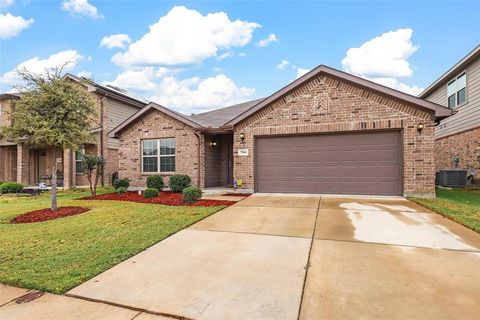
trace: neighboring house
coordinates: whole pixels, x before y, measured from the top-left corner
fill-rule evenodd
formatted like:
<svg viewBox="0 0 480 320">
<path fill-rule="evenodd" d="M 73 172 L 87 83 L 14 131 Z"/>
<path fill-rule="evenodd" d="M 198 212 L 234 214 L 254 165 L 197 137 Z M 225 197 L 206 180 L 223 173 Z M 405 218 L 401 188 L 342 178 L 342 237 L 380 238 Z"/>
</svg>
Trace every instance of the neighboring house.
<svg viewBox="0 0 480 320">
<path fill-rule="evenodd" d="M 130 180 L 132 186 L 145 187 L 147 175 L 162 174 L 167 178 L 174 173 L 188 174 L 196 185 L 203 187 L 231 185 L 235 178 L 244 190 L 260 192 L 283 192 L 434 196 L 434 124 L 451 115 L 451 109 L 409 95 L 325 66 L 319 66 L 267 98 L 191 116 L 182 115 L 155 103 L 151 103 L 113 130 L 110 136 L 119 138 L 119 175 Z"/>
<path fill-rule="evenodd" d="M 435 130 L 436 149 L 436 170 L 456 167 L 453 157 L 459 157 L 458 167 L 468 169 L 473 175 L 478 175 L 480 168 L 480 46 L 477 47 L 445 73 L 424 91 L 418 97 L 428 100 L 450 108 L 457 113 L 451 117 L 442 120 Z"/>
<path fill-rule="evenodd" d="M 73 75 L 68 74 L 64 77 L 83 84 L 86 90 L 92 94 L 98 107 L 98 118 L 96 124 L 91 127 L 92 143 L 86 145 L 80 150 L 64 150 L 62 155 L 57 158 L 59 165 L 59 183 L 67 188 L 75 186 L 87 186 L 88 182 L 81 164 L 82 154 L 103 156 L 106 160 L 106 168 L 101 183 L 107 185 L 111 183 L 111 175 L 118 170 L 118 140 L 108 137 L 108 132 L 141 109 L 145 106 L 146 102 L 133 97 L 112 87 L 104 86 L 89 80 L 79 78 Z M 0 137 L 0 181 L 17 181 L 27 185 L 34 185 L 42 182 L 50 184 L 51 168 L 54 155 L 52 148 L 32 148 L 15 144 L 4 137 Z M 11 106 L 11 100 L 20 98 L 19 94 L 0 94 L 0 122 L 1 126 L 10 125 L 9 113 Z"/>
</svg>

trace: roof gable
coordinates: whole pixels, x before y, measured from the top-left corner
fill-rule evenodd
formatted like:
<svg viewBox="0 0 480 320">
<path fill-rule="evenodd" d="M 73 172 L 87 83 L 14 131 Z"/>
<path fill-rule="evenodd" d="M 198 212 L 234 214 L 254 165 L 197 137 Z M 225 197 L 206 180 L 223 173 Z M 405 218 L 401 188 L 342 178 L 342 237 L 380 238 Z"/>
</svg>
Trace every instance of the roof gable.
<svg viewBox="0 0 480 320">
<path fill-rule="evenodd" d="M 275 101 L 284 97 L 300 86 L 319 76 L 323 73 L 339 80 L 364 89 L 369 90 L 387 98 L 401 102 L 423 110 L 423 111 L 432 112 L 437 119 L 441 119 L 452 115 L 452 110 L 442 106 L 410 95 L 381 85 L 370 81 L 341 71 L 322 65 L 321 65 L 286 86 L 231 120 L 224 126 L 233 126 L 241 122 Z"/>
<path fill-rule="evenodd" d="M 127 119 L 115 128 L 109 132 L 109 136 L 114 137 L 118 137 L 119 134 L 125 130 L 131 125 L 142 118 L 148 113 L 153 110 L 159 111 L 169 116 L 174 119 L 183 123 L 195 129 L 201 130 L 205 128 L 201 124 L 186 116 L 155 103 L 151 102 L 145 107 Z"/>
</svg>

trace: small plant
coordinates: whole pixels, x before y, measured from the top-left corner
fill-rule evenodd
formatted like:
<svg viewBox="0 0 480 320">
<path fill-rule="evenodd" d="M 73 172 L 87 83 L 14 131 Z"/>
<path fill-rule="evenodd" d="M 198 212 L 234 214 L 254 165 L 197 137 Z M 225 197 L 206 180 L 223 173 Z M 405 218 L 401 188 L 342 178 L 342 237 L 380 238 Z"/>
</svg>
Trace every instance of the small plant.
<svg viewBox="0 0 480 320">
<path fill-rule="evenodd" d="M 182 192 L 185 188 L 189 187 L 191 182 L 191 178 L 187 175 L 175 174 L 170 177 L 169 182 L 170 190 L 173 192 Z"/>
<path fill-rule="evenodd" d="M 188 187 L 184 189 L 183 188 L 182 195 L 183 201 L 187 203 L 193 203 L 199 200 L 202 196 L 202 192 L 200 188 L 196 187 Z"/>
<path fill-rule="evenodd" d="M 103 176 L 104 171 L 106 163 L 105 159 L 102 157 L 84 155 L 82 159 L 82 165 L 85 170 L 89 184 L 90 189 L 92 196 L 96 196 L 97 187 L 99 179 Z"/>
<path fill-rule="evenodd" d="M 144 198 L 153 198 L 158 196 L 159 194 L 159 190 L 155 188 L 148 188 L 144 190 L 143 194 Z"/>
<path fill-rule="evenodd" d="M 0 185 L 0 193 L 18 193 L 22 190 L 24 186 L 22 184 L 15 182 L 5 182 Z"/>
<path fill-rule="evenodd" d="M 121 187 L 127 188 L 128 190 L 129 184 L 129 180 L 125 178 L 123 179 L 116 179 L 113 184 L 114 188 L 117 189 Z"/>
<path fill-rule="evenodd" d="M 148 176 L 147 181 L 147 188 L 155 188 L 159 190 L 162 190 L 164 186 L 164 184 L 163 177 L 160 175 L 151 175 L 153 176 Z"/>
<path fill-rule="evenodd" d="M 111 176 L 111 185 L 113 186 L 115 182 L 119 177 L 119 175 L 117 171 L 116 171 L 112 173 Z"/>
<path fill-rule="evenodd" d="M 123 187 L 120 187 L 116 189 L 116 193 L 119 194 L 125 194 L 127 192 L 127 188 Z"/>
</svg>

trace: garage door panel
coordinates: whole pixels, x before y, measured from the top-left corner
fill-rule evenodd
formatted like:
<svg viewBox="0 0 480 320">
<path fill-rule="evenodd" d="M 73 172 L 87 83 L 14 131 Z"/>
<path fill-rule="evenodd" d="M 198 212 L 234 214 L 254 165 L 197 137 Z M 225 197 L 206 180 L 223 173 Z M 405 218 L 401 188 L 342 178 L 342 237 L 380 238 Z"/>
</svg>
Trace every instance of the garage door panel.
<svg viewBox="0 0 480 320">
<path fill-rule="evenodd" d="M 391 132 L 364 133 L 329 135 L 258 138 L 256 142 L 256 190 L 262 192 L 296 192 L 319 193 L 397 195 L 401 195 L 401 140 L 399 131 Z"/>
</svg>

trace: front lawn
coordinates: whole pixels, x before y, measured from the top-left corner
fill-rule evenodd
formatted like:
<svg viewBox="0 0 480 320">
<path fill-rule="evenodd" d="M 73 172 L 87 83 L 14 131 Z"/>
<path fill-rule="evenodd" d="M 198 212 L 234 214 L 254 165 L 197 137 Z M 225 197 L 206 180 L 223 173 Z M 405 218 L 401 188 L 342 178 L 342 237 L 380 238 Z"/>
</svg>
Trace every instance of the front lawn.
<svg viewBox="0 0 480 320">
<path fill-rule="evenodd" d="M 211 207 L 199 207 L 167 206 L 155 204 L 143 204 L 130 202 L 83 200 L 74 200 L 89 195 L 84 191 L 68 191 L 59 193 L 59 206 L 78 206 L 90 208 L 88 212 L 73 216 L 43 222 L 26 224 L 9 224 L 11 219 L 25 212 L 49 207 L 49 194 L 33 197 L 0 197 L 0 283 L 29 288 L 33 288 L 59 294 L 65 292 L 178 231 L 220 210 L 223 206 Z"/>
<path fill-rule="evenodd" d="M 436 199 L 426 199 L 412 198 L 411 200 L 416 202 L 423 206 L 441 214 L 459 223 L 460 223 L 473 230 L 480 233 L 480 190 L 456 189 L 451 190 L 443 189 L 437 189 L 436 193 L 437 197 Z"/>
</svg>

